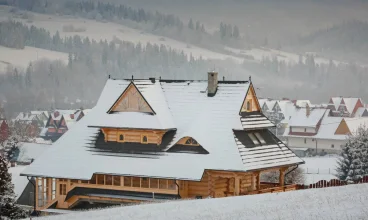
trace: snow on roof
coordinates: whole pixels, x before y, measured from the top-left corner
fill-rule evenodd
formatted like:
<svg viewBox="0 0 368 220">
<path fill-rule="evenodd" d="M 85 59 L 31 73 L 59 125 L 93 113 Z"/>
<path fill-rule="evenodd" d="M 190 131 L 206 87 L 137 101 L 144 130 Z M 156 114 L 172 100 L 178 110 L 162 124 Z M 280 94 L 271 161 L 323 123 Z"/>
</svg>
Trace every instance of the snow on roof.
<svg viewBox="0 0 368 220">
<path fill-rule="evenodd" d="M 357 117 L 362 117 L 365 112 L 366 115 L 367 111 L 367 108 L 363 107 L 359 107 L 361 108 L 358 108 L 354 116 Z"/>
<path fill-rule="evenodd" d="M 18 166 L 14 167 L 11 167 L 9 168 L 9 172 L 12 176 L 12 182 L 14 185 L 14 192 L 16 195 L 16 199 L 18 199 L 20 197 L 28 183 L 29 182 L 26 176 L 20 176 L 20 173 L 28 166 Z"/>
<path fill-rule="evenodd" d="M 262 108 L 265 103 L 267 100 L 268 99 L 258 99 L 259 104 L 261 108 Z"/>
<path fill-rule="evenodd" d="M 344 118 L 345 121 L 351 133 L 354 134 L 357 130 L 359 127 L 363 126 L 368 127 L 368 118 L 364 117 L 362 118 Z"/>
<path fill-rule="evenodd" d="M 316 135 L 310 136 L 309 138 L 326 139 L 339 140 L 344 140 L 348 137 L 345 135 L 335 135 L 336 130 L 338 127 L 343 118 L 341 117 L 330 117 L 328 113 L 331 110 L 327 110 L 326 114 L 324 114 L 323 118 L 320 125 L 318 132 Z M 285 130 L 284 135 L 285 137 L 289 136 L 292 137 L 296 137 L 307 138 L 309 137 L 296 135 L 290 135 L 289 133 L 290 129 L 289 125 Z"/>
<path fill-rule="evenodd" d="M 69 214 L 43 217 L 42 219 L 56 220 L 75 219 L 104 220 L 104 219 L 117 220 L 155 220 L 159 219 L 164 220 L 182 219 L 201 220 L 209 220 L 250 219 L 254 220 L 271 219 L 293 220 L 328 219 L 366 219 L 367 215 L 366 207 L 368 202 L 368 184 L 356 184 L 346 186 L 314 189 L 302 190 L 279 193 L 268 193 L 264 194 L 210 199 L 181 200 L 167 202 L 115 207 L 106 209 L 94 210 Z"/>
<path fill-rule="evenodd" d="M 46 144 L 28 143 L 22 143 L 22 144 L 19 148 L 19 154 L 17 160 L 17 162 L 23 162 L 27 163 L 31 162 L 41 155 L 42 153 L 51 147 L 51 145 Z"/>
<path fill-rule="evenodd" d="M 129 84 L 129 80 L 108 80 L 96 106 L 90 113 L 77 123 L 65 134 L 46 152 L 30 165 L 30 167 L 21 174 L 32 176 L 44 176 L 60 178 L 83 179 L 90 179 L 94 173 L 102 173 L 120 175 L 147 176 L 159 178 L 169 178 L 193 180 L 200 180 L 205 169 L 220 170 L 245 171 L 263 168 L 262 164 L 250 167 L 243 164 L 233 133 L 233 129 L 243 130 L 239 114 L 240 109 L 250 84 L 244 82 L 234 83 L 219 83 L 215 97 L 207 97 L 207 81 L 182 81 L 176 82 L 166 81 L 134 80 L 135 84 L 155 112 L 155 115 L 136 113 L 107 114 L 108 111 Z M 98 123 L 105 124 L 106 115 L 115 119 L 119 117 L 127 120 L 119 121 L 119 125 L 131 124 L 131 126 L 140 127 L 145 126 L 149 127 L 176 128 L 176 133 L 166 150 L 170 149 L 181 139 L 188 136 L 194 138 L 209 154 L 172 153 L 164 152 L 160 154 L 141 156 L 127 155 L 123 154 L 115 155 L 94 152 L 90 150 L 94 145 L 94 141 L 100 132 L 99 128 L 90 127 Z M 303 161 L 295 156 L 288 164 L 302 163 Z M 276 161 L 273 166 L 286 165 L 284 161 Z M 149 122 L 141 123 L 147 119 Z M 107 121 L 112 124 L 116 122 Z"/>
<path fill-rule="evenodd" d="M 15 121 L 21 121 L 30 122 L 34 120 L 38 120 L 37 115 L 35 114 L 24 112 L 20 112 L 14 120 Z"/>
<path fill-rule="evenodd" d="M 278 101 L 277 102 L 277 103 L 280 108 L 282 113 L 284 113 L 286 110 L 287 106 L 292 105 L 294 104 L 289 100 L 280 100 Z"/>
<path fill-rule="evenodd" d="M 357 103 L 360 99 L 358 98 L 343 98 L 347 111 L 351 114 L 352 114 Z"/>
<path fill-rule="evenodd" d="M 284 118 L 281 123 L 288 124 L 292 117 L 297 114 L 298 109 L 293 103 L 289 102 L 290 103 L 285 103 L 284 108 L 284 110 L 282 112 L 284 116 Z"/>
<path fill-rule="evenodd" d="M 302 127 L 316 127 L 318 122 L 321 120 L 326 111 L 326 109 L 310 109 L 310 114 L 311 115 L 307 116 L 307 109 L 305 108 L 299 108 L 292 117 L 289 122 L 289 126 Z"/>
<path fill-rule="evenodd" d="M 329 104 L 332 104 L 335 108 L 335 110 L 338 110 L 340 103 L 341 105 L 342 97 L 331 97 L 332 103 Z"/>
<path fill-rule="evenodd" d="M 276 100 L 266 100 L 265 103 L 269 111 L 271 111 L 276 103 Z"/>
</svg>

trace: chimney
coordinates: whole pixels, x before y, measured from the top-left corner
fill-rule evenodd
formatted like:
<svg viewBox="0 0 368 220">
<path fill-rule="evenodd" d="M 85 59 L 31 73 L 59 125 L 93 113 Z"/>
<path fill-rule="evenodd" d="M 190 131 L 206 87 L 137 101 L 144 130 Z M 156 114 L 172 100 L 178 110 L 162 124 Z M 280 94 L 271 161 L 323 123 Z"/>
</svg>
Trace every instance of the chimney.
<svg viewBox="0 0 368 220">
<path fill-rule="evenodd" d="M 306 105 L 306 116 L 309 117 L 311 112 L 310 113 L 311 110 L 309 105 L 307 103 Z"/>
<path fill-rule="evenodd" d="M 212 97 L 215 96 L 216 92 L 217 92 L 218 80 L 218 73 L 216 72 L 208 72 L 208 97 Z"/>
</svg>

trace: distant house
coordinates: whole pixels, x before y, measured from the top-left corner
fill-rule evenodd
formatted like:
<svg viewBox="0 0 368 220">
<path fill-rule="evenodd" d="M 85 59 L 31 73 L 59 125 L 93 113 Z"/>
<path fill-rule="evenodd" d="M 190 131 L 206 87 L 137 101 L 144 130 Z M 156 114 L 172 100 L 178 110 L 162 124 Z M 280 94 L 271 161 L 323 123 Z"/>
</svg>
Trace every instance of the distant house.
<svg viewBox="0 0 368 220">
<path fill-rule="evenodd" d="M 44 121 L 40 120 L 36 114 L 32 114 L 31 112 L 20 112 L 16 117 L 16 118 L 12 120 L 12 124 L 16 129 L 20 130 L 23 134 L 28 136 L 29 137 L 37 137 L 39 134 L 41 129 L 44 125 Z"/>
<path fill-rule="evenodd" d="M 332 97 L 329 102 L 328 107 L 331 111 L 330 112 L 330 116 L 341 117 L 354 117 L 359 109 L 364 108 L 364 104 L 360 98 L 352 98 L 336 97 Z"/>
<path fill-rule="evenodd" d="M 36 178 L 36 202 L 37 210 L 44 210 L 49 208 L 66 209 L 75 209 L 107 204 L 135 203 L 176 199 L 214 198 L 252 194 L 275 190 L 280 191 L 293 190 L 295 186 L 285 186 L 286 169 L 304 163 L 287 146 L 267 129 L 275 127 L 262 113 L 253 85 L 250 81 L 218 81 L 216 72 L 209 72 L 207 81 L 183 80 L 118 80 L 108 79 L 97 104 L 90 113 L 77 123 L 60 139 L 25 170 L 20 174 Z M 279 171 L 279 182 L 270 184 L 259 181 L 262 172 Z M 62 115 L 53 115 L 54 122 L 48 121 L 50 125 L 57 120 L 59 125 L 62 119 Z"/>
<path fill-rule="evenodd" d="M 359 117 L 357 118 L 362 117 L 368 117 L 368 109 L 365 107 L 360 107 L 360 109 L 359 107 L 355 113 L 354 117 Z"/>
<path fill-rule="evenodd" d="M 86 110 L 55 110 L 54 112 L 50 113 L 50 114 L 45 126 L 41 132 L 40 136 L 45 139 L 48 140 L 56 141 L 57 140 L 65 133 L 78 121 L 82 118 L 84 117 Z"/>
</svg>

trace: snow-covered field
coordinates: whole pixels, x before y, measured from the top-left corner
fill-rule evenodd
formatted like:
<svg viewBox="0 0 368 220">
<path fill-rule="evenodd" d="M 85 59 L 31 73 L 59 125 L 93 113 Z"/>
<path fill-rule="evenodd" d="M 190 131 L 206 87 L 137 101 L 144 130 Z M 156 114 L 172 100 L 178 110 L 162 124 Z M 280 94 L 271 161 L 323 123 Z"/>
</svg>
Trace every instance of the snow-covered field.
<svg viewBox="0 0 368 220">
<path fill-rule="evenodd" d="M 202 56 L 203 59 L 219 59 L 223 60 L 229 58 L 239 62 L 240 62 L 244 59 L 237 57 L 219 53 L 182 42 L 165 37 L 143 32 L 120 24 L 108 22 L 98 22 L 94 20 L 61 16 L 37 14 L 28 12 L 29 14 L 33 14 L 31 23 L 30 21 L 25 19 L 13 19 L 15 20 L 23 22 L 24 24 L 33 25 L 40 28 L 44 28 L 52 33 L 52 34 L 59 30 L 61 36 L 71 36 L 78 35 L 99 41 L 105 39 L 109 41 L 115 38 L 125 41 L 129 41 L 135 43 L 139 43 L 145 44 L 149 42 L 152 44 L 162 44 L 177 50 L 182 51 L 188 55 L 192 54 L 193 57 L 198 58 Z M 77 32 L 63 32 L 63 25 L 72 25 L 76 28 L 86 29 L 85 31 Z M 0 11 L 0 21 L 7 20 L 9 15 L 7 7 L 3 7 Z"/>
<path fill-rule="evenodd" d="M 319 189 L 313 189 L 271 194 L 266 194 L 215 199 L 192 200 L 171 202 L 156 204 L 149 204 L 133 206 L 113 208 L 95 211 L 89 211 L 43 218 L 39 219 L 61 220 L 64 219 L 81 219 L 98 220 L 102 219 L 147 220 L 159 219 L 163 220 L 184 219 L 196 219 L 201 220 L 226 219 L 257 220 L 261 219 L 304 220 L 310 219 L 317 220 L 352 220 L 367 219 L 368 213 L 366 206 L 368 202 L 368 184 L 361 184 L 338 187 Z"/>
<path fill-rule="evenodd" d="M 47 50 L 31 47 L 25 47 L 25 49 L 21 50 L 0 46 L 0 72 L 4 71 L 9 64 L 10 64 L 15 67 L 20 67 L 25 69 L 29 64 L 31 62 L 32 62 L 43 59 L 56 60 L 60 60 L 66 63 L 67 63 L 68 59 L 68 54 L 54 51 Z"/>
<path fill-rule="evenodd" d="M 328 181 L 332 179 L 336 179 L 336 168 L 337 164 L 338 156 L 332 155 L 327 155 L 329 156 L 319 157 L 306 157 L 302 158 L 305 162 L 306 163 L 300 166 L 304 171 L 305 175 L 305 184 L 312 184 L 317 182 L 321 180 L 326 180 Z"/>
</svg>

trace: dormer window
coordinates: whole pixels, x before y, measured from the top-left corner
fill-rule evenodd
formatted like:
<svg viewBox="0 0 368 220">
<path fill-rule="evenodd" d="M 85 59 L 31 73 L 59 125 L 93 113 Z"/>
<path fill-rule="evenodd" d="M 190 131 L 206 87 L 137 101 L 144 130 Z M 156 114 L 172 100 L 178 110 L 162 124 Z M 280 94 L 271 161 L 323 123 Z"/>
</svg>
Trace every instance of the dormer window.
<svg viewBox="0 0 368 220">
<path fill-rule="evenodd" d="M 141 139 L 141 143 L 148 143 L 148 139 L 147 136 L 143 135 Z"/>
<path fill-rule="evenodd" d="M 185 145 L 191 145 L 198 146 L 199 145 L 197 141 L 192 138 L 188 138 L 185 143 Z"/>
</svg>

